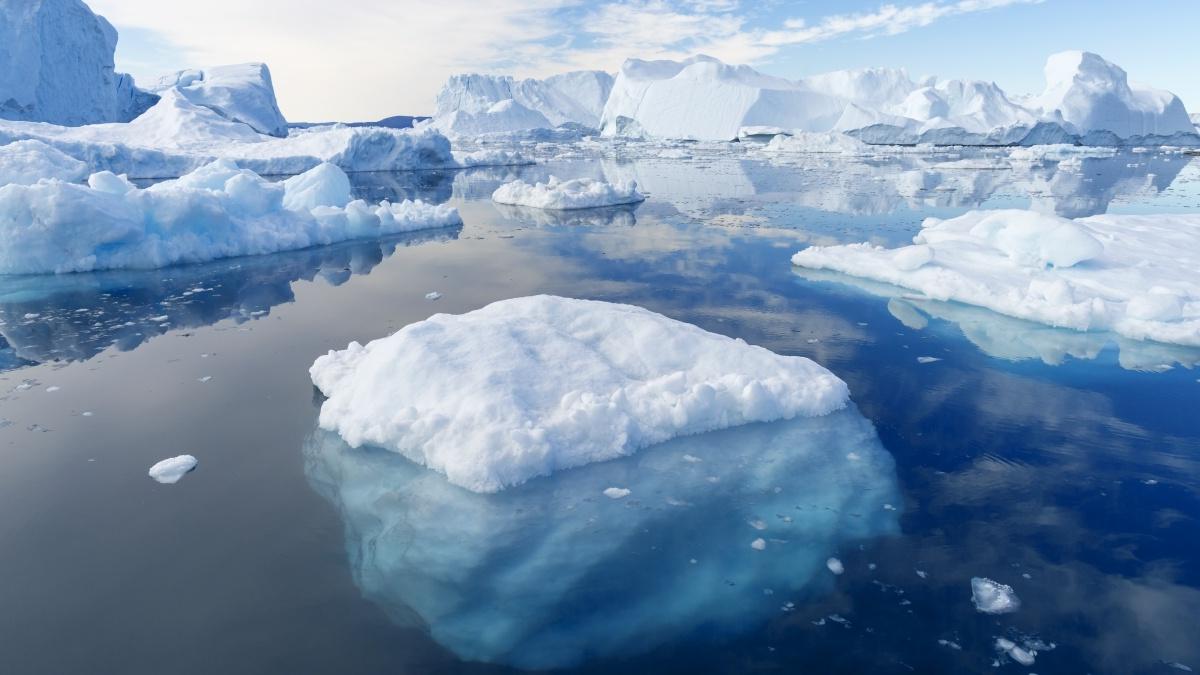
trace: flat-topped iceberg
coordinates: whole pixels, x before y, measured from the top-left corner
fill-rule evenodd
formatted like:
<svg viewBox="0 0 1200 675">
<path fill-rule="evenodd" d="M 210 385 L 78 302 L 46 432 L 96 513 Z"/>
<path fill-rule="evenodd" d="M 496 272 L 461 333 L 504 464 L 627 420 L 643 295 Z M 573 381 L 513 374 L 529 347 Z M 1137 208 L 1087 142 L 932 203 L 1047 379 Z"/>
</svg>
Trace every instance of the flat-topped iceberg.
<svg viewBox="0 0 1200 675">
<path fill-rule="evenodd" d="M 564 471 L 492 494 L 471 493 L 389 451 L 349 447 L 335 434 L 318 430 L 304 446 L 305 470 L 316 489 L 333 503 L 343 518 L 350 569 L 362 594 L 402 625 L 421 628 L 459 658 L 533 669 L 567 668 L 587 660 L 618 659 L 683 640 L 722 639 L 755 632 L 793 607 L 830 590 L 834 582 L 826 561 L 872 538 L 898 533 L 898 512 L 886 505 L 901 503 L 894 464 L 869 421 L 852 405 L 828 415 L 744 426 L 674 439 L 627 457 Z M 572 374 L 571 364 L 563 362 L 558 373 Z"/>
<path fill-rule="evenodd" d="M 364 346 L 356 343 L 318 358 L 309 370 L 314 384 L 328 397 L 320 410 L 320 427 L 339 433 L 351 446 L 380 446 L 445 475 L 452 483 L 477 492 L 493 492 L 560 470 L 620 457 L 671 438 L 751 423 L 825 414 L 847 405 L 847 386 L 833 374 L 806 358 L 785 356 L 632 306 L 543 295 L 502 301 L 463 315 L 438 314 Z"/>
<path fill-rule="evenodd" d="M 142 189 L 110 171 L 91 174 L 86 185 L 51 179 L 31 185 L 9 185 L 0 188 L 0 274 L 62 273 L 109 269 L 150 268 L 290 250 L 360 238 L 461 224 L 456 209 L 416 201 L 369 203 L 351 198 L 349 181 L 342 171 L 330 163 L 276 184 L 228 160 L 218 160 L 174 181 L 167 181 Z"/>
<path fill-rule="evenodd" d="M 1200 347 L 1200 276 L 1200 215 L 1104 215 L 1072 220 L 1026 210 L 972 211 L 952 220 L 927 219 L 911 246 L 889 249 L 863 244 L 807 248 L 792 256 L 796 266 L 834 271 L 915 290 L 934 300 L 950 300 L 983 307 L 1002 314 L 1064 328 L 1109 331 L 1124 337 Z"/>
<path fill-rule="evenodd" d="M 611 183 L 588 178 L 582 178 L 562 181 L 551 175 L 547 182 L 528 183 L 520 180 L 512 181 L 496 189 L 492 195 L 492 200 L 501 204 L 556 210 L 574 210 L 640 203 L 646 199 L 638 190 L 636 181 Z"/>
</svg>

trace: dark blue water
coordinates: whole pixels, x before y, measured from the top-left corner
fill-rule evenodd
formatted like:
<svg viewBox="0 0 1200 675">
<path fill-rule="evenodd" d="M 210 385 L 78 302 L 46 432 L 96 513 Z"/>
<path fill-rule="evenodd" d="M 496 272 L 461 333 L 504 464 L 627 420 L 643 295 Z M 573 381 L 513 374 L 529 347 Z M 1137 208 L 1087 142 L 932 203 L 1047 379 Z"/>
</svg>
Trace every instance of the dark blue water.
<svg viewBox="0 0 1200 675">
<path fill-rule="evenodd" d="M 927 216 L 948 217 L 972 208 L 1031 207 L 1076 217 L 1101 212 L 1185 211 L 1200 207 L 1200 168 L 1181 156 L 1125 154 L 1061 172 L 1051 163 L 994 172 L 938 169 L 938 158 L 809 158 L 773 163 L 696 152 L 687 160 L 570 159 L 516 169 L 355 176 L 356 188 L 366 198 L 415 196 L 459 206 L 465 226 L 416 236 L 156 271 L 0 280 L 0 673 L 469 673 L 548 669 L 566 672 L 907 672 L 1166 673 L 1200 667 L 1200 421 L 1200 351 L 1049 329 L 957 305 L 911 300 L 891 289 L 793 270 L 789 255 L 812 242 L 905 242 Z M 317 354 L 379 336 L 438 311 L 465 312 L 495 300 L 542 292 L 631 303 L 784 353 L 809 356 L 848 381 L 855 406 L 828 419 L 751 427 L 677 441 L 621 461 L 565 472 L 489 498 L 468 494 L 386 452 L 351 449 L 315 428 L 320 399 L 306 373 Z M 487 196 L 504 179 L 549 175 L 635 177 L 652 197 L 640 207 L 559 216 L 494 207 Z M 1022 606 L 1012 614 L 982 615 L 971 603 L 970 579 L 979 575 L 1013 586 Z M 157 485 L 144 474 L 155 460 L 187 452 L 200 458 L 199 468 L 176 486 Z M 1032 667 L 997 652 L 997 637 L 1038 650 Z M 635 487 L 632 500 L 608 501 L 595 488 L 619 483 Z M 824 566 L 830 556 L 844 563 L 842 576 Z"/>
</svg>

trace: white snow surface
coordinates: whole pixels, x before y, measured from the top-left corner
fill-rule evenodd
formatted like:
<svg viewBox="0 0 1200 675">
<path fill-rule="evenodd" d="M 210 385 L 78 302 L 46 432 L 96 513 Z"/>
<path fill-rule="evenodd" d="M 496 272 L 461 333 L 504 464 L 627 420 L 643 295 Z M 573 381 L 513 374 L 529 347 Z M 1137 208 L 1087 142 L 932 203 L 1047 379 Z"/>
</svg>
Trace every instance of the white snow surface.
<svg viewBox="0 0 1200 675">
<path fill-rule="evenodd" d="M 1001 614 L 1015 612 L 1020 608 L 1020 602 L 1013 590 L 1010 586 L 982 577 L 973 577 L 971 580 L 972 600 L 978 612 L 992 614 Z"/>
<path fill-rule="evenodd" d="M 163 484 L 175 484 L 198 465 L 197 459 L 191 455 L 181 455 L 159 461 L 149 469 L 148 475 L 156 481 Z"/>
<path fill-rule="evenodd" d="M 71 182 L 82 181 L 89 173 L 87 165 L 40 141 L 32 140 L 24 140 L 0 146 L 0 186 L 11 184 L 19 184 L 26 185 L 34 183 L 41 179 L 55 179 Z"/>
<path fill-rule="evenodd" d="M 1194 272 L 1200 268 L 1200 215 L 1102 215 L 1072 220 L 1029 210 L 973 211 L 950 220 L 927 219 L 912 245 L 890 250 L 865 243 L 804 249 L 792 257 L 794 266 L 833 271 L 915 290 L 934 300 L 953 301 L 983 307 L 1002 314 L 1054 326 L 1084 331 L 1108 331 L 1128 338 L 1200 347 L 1200 280 Z"/>
<path fill-rule="evenodd" d="M 454 484 L 479 492 L 494 492 L 556 471 L 620 457 L 671 438 L 750 423 L 826 414 L 847 405 L 848 391 L 841 379 L 806 358 L 782 356 L 633 306 L 542 295 L 501 301 L 462 315 L 438 314 L 364 346 L 356 343 L 318 358 L 309 371 L 315 385 L 328 397 L 320 409 L 320 427 L 339 433 L 351 446 L 371 445 L 387 448 L 444 475 Z"/>
<path fill-rule="evenodd" d="M 114 59 L 118 33 L 109 22 L 93 13 L 81 0 L 6 0 L 0 3 L 0 119 L 41 121 L 65 125 L 77 125 L 128 120 L 137 114 L 145 96 L 136 90 L 131 77 L 114 72 Z"/>
<path fill-rule="evenodd" d="M 323 164 L 281 183 L 272 183 L 229 160 L 219 160 L 177 179 L 139 189 L 123 177 L 106 171 L 90 175 L 87 186 L 51 179 L 32 185 L 0 186 L 0 274 L 60 273 L 122 268 L 151 268 L 237 256 L 272 253 L 360 238 L 461 224 L 454 208 L 409 201 L 371 205 L 361 200 L 351 201 L 349 181 L 343 172 L 332 164 Z"/>
<path fill-rule="evenodd" d="M 244 123 L 259 133 L 283 138 L 288 135 L 287 122 L 279 109 L 269 68 L 263 63 L 247 63 L 209 68 L 201 70 L 193 69 L 180 71 L 161 78 L 152 90 L 158 92 L 175 88 L 192 103 L 209 109 L 231 121 Z"/>
<path fill-rule="evenodd" d="M 588 178 L 582 178 L 562 181 L 551 175 L 547 182 L 528 183 L 520 180 L 509 182 L 496 189 L 492 195 L 492 200 L 498 203 L 544 209 L 559 210 L 571 210 L 639 203 L 646 199 L 638 190 L 636 181 L 611 183 Z"/>
</svg>

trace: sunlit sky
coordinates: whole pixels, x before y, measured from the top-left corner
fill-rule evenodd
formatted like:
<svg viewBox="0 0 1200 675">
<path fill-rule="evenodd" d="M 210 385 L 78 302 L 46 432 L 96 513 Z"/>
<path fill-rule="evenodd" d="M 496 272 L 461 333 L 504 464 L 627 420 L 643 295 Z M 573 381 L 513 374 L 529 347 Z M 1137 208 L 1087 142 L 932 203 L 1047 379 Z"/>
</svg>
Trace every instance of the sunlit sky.
<svg viewBox="0 0 1200 675">
<path fill-rule="evenodd" d="M 160 0 L 86 0 L 119 29 L 117 67 L 143 82 L 182 68 L 260 60 L 270 65 L 282 111 L 292 121 L 367 121 L 398 114 L 429 114 L 438 89 L 449 75 L 462 72 L 501 73 L 527 77 L 585 68 L 615 72 L 626 57 L 679 58 L 702 52 L 732 63 L 749 63 L 766 73 L 791 78 L 837 69 L 876 66 L 904 67 L 913 77 L 929 74 L 994 81 L 1011 93 L 1031 93 L 1043 89 L 1042 67 L 1048 54 L 1066 49 L 1092 50 L 1128 70 L 1131 79 L 1173 91 L 1200 113 L 1200 49 L 1194 28 L 1200 24 L 1200 1 L 1156 0 L 1134 3 L 1121 0 L 961 0 L 884 4 L 860 1 L 621 0 L 609 2 L 573 0 L 340 0 L 206 0 L 202 2 L 164 2 Z"/>
</svg>

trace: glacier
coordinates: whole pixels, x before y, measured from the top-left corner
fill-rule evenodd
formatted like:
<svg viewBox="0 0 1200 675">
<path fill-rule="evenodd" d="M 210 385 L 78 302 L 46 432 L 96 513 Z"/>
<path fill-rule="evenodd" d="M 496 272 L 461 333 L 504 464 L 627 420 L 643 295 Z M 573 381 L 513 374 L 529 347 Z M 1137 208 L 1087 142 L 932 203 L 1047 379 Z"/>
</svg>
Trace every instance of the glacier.
<svg viewBox="0 0 1200 675">
<path fill-rule="evenodd" d="M 671 438 L 750 423 L 828 414 L 847 405 L 847 387 L 839 378 L 807 358 L 783 356 L 634 306 L 542 295 L 501 301 L 462 315 L 438 314 L 364 346 L 356 342 L 318 358 L 310 369 L 311 380 L 326 397 L 318 419 L 323 429 L 335 431 L 355 448 L 366 445 L 386 448 L 446 476 L 452 484 L 478 492 L 495 492 L 559 470 L 617 458 Z"/>
<path fill-rule="evenodd" d="M 949 220 L 927 218 L 912 245 L 889 250 L 866 243 L 806 248 L 792 256 L 794 266 L 833 271 L 918 291 L 926 298 L 974 305 L 1013 317 L 1079 331 L 1108 331 L 1126 338 L 1200 347 L 1200 283 L 1194 274 L 1200 263 L 1200 217 L 1193 215 L 1103 215 L 1072 219 L 1029 211 L 1005 209 L 971 212 Z"/>
<path fill-rule="evenodd" d="M 406 200 L 395 205 L 386 201 L 373 205 L 351 198 L 349 181 L 340 169 L 329 163 L 275 184 L 225 158 L 208 164 L 176 180 L 160 182 L 142 190 L 111 171 L 91 174 L 85 186 L 53 178 L 30 185 L 8 185 L 0 188 L 0 274 L 31 274 L 77 272 L 111 269 L 141 269 L 306 248 L 352 239 L 462 224 L 456 209 Z"/>
<path fill-rule="evenodd" d="M 902 501 L 893 461 L 868 420 L 852 405 L 826 415 L 750 425 L 678 438 L 645 449 L 635 455 L 563 471 L 491 494 L 472 493 L 390 451 L 349 447 L 337 434 L 318 429 L 304 444 L 305 471 L 314 487 L 340 511 L 353 579 L 367 599 L 379 605 L 398 624 L 421 628 L 461 659 L 532 669 L 566 668 L 591 659 L 621 659 L 691 635 L 732 636 L 752 632 L 805 600 L 828 592 L 836 582 L 826 561 L 872 539 L 899 533 L 899 512 L 888 507 Z"/>
</svg>

